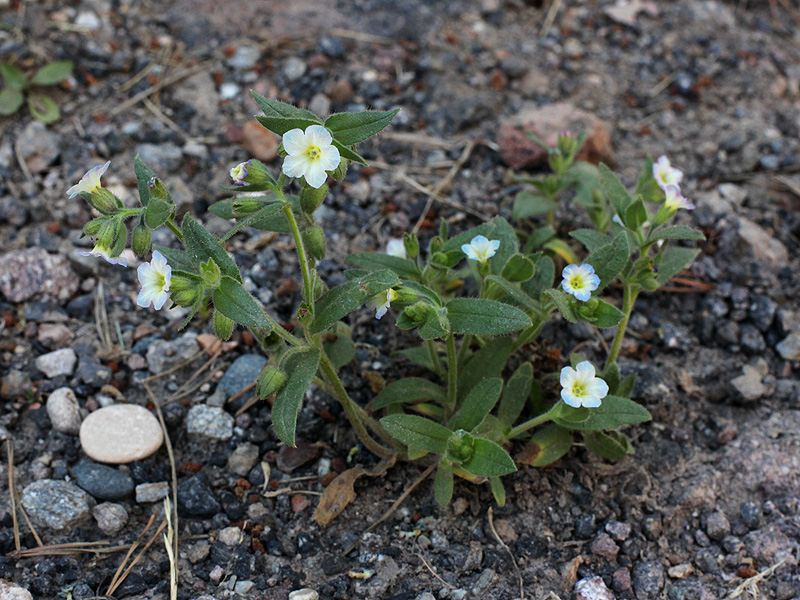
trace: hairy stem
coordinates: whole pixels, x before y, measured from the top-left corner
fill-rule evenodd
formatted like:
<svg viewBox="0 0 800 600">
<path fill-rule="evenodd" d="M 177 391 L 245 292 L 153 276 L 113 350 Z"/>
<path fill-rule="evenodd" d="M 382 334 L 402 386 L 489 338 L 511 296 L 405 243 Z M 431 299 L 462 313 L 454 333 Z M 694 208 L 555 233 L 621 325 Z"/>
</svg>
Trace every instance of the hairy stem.
<svg viewBox="0 0 800 600">
<path fill-rule="evenodd" d="M 620 322 L 617 328 L 614 339 L 605 364 L 605 371 L 611 365 L 616 362 L 621 346 L 635 301 L 638 294 L 638 289 L 634 288 L 635 284 L 625 283 L 624 288 L 623 305 L 622 310 L 625 316 Z"/>
<path fill-rule="evenodd" d="M 444 369 L 440 358 L 434 344 L 433 340 L 427 340 L 427 345 L 429 353 L 430 358 L 435 372 L 440 376 L 444 376 Z"/>
<path fill-rule="evenodd" d="M 182 243 L 183 240 L 183 234 L 181 230 L 174 221 L 171 215 L 167 220 L 165 224 Z"/>
<path fill-rule="evenodd" d="M 508 439 L 512 439 L 537 426 L 556 417 L 560 413 L 562 406 L 562 401 L 557 401 L 555 405 L 547 412 L 521 424 L 511 430 L 508 435 Z"/>
<path fill-rule="evenodd" d="M 454 338 L 453 334 L 450 334 L 447 339 L 448 371 L 448 391 L 447 412 L 451 413 L 455 409 L 457 397 L 457 380 L 458 376 L 457 357 Z"/>
</svg>

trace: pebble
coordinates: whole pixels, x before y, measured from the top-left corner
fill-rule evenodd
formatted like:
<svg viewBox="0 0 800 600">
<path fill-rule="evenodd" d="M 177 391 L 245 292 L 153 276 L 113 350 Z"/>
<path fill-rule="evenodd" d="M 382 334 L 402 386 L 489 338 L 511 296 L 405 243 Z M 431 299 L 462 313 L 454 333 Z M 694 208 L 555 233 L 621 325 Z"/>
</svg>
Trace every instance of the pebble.
<svg viewBox="0 0 800 600">
<path fill-rule="evenodd" d="M 147 347 L 147 361 L 150 372 L 154 374 L 160 374 L 183 363 L 190 357 L 197 353 L 198 347 L 196 340 L 196 334 L 190 333 L 182 336 L 174 340 L 153 340 Z"/>
<path fill-rule="evenodd" d="M 228 440 L 233 436 L 234 418 L 221 408 L 209 406 L 202 404 L 192 407 L 188 412 L 186 420 L 187 432 L 190 434 L 196 434 L 219 440 Z"/>
<path fill-rule="evenodd" d="M 653 600 L 658 597 L 661 590 L 664 586 L 665 575 L 663 566 L 658 561 L 640 561 L 634 567 L 632 577 L 632 586 L 636 593 L 637 600 Z"/>
<path fill-rule="evenodd" d="M 800 331 L 790 334 L 776 345 L 776 350 L 785 360 L 794 361 L 800 360 Z"/>
<path fill-rule="evenodd" d="M 602 533 L 596 537 L 591 544 L 591 552 L 608 560 L 613 560 L 619 552 L 619 546 L 613 541 L 609 535 L 605 533 Z"/>
<path fill-rule="evenodd" d="M 744 365 L 743 370 L 743 374 L 731 380 L 731 384 L 742 400 L 749 402 L 753 402 L 761 398 L 766 392 L 766 388 L 762 382 L 762 375 L 754 366 L 748 365 Z"/>
<path fill-rule="evenodd" d="M 235 546 L 242 542 L 243 538 L 241 529 L 237 527 L 226 527 L 219 531 L 218 538 L 221 542 L 228 546 Z"/>
<path fill-rule="evenodd" d="M 0 579 L 0 600 L 34 600 L 31 594 L 27 589 L 12 582 L 9 582 L 3 579 Z"/>
<path fill-rule="evenodd" d="M 289 596 L 289 600 L 319 600 L 319 593 L 311 588 L 304 588 L 290 592 Z"/>
<path fill-rule="evenodd" d="M 171 173 L 176 171 L 181 167 L 182 159 L 182 154 L 181 150 L 178 146 L 169 143 L 163 144 L 140 144 L 136 147 L 136 151 L 144 162 L 156 173 Z"/>
<path fill-rule="evenodd" d="M 236 359 L 230 366 L 218 383 L 217 387 L 224 389 L 228 399 L 236 394 L 255 381 L 263 367 L 267 362 L 266 358 L 257 354 L 245 354 Z M 247 402 L 254 395 L 254 391 L 248 391 L 236 399 L 230 406 L 231 410 L 237 410 Z"/>
<path fill-rule="evenodd" d="M 745 501 L 740 506 L 740 513 L 744 524 L 751 530 L 757 529 L 761 523 L 761 519 L 763 515 L 761 507 L 756 503 L 752 501 Z"/>
<path fill-rule="evenodd" d="M 209 556 L 210 550 L 210 545 L 208 541 L 204 540 L 201 540 L 191 545 L 186 550 L 186 554 L 188 559 L 192 564 L 196 564 L 202 562 Z"/>
<path fill-rule="evenodd" d="M 54 378 L 63 375 L 69 376 L 74 372 L 77 361 L 77 356 L 72 348 L 64 348 L 39 356 L 36 360 L 36 366 L 38 370 L 45 374 L 47 378 Z"/>
<path fill-rule="evenodd" d="M 689 563 L 684 563 L 677 565 L 673 566 L 668 569 L 668 574 L 670 578 L 677 579 L 684 579 L 694 571 L 693 566 Z"/>
<path fill-rule="evenodd" d="M 46 348 L 53 348 L 65 345 L 73 338 L 73 334 L 68 327 L 60 323 L 43 323 L 39 328 L 38 335 L 38 339 Z"/>
<path fill-rule="evenodd" d="M 228 468 L 234 473 L 242 477 L 246 476 L 258 460 L 260 452 L 258 446 L 248 442 L 237 447 L 230 455 L 228 461 Z"/>
<path fill-rule="evenodd" d="M 575 584 L 574 593 L 574 600 L 615 600 L 614 594 L 607 587 L 601 577 L 597 576 L 580 580 Z"/>
<path fill-rule="evenodd" d="M 220 87 L 219 95 L 221 100 L 231 100 L 239 96 L 241 90 L 240 86 L 234 83 L 230 82 L 224 82 Z"/>
<path fill-rule="evenodd" d="M 249 46 L 239 46 L 234 52 L 226 61 L 229 66 L 235 69 L 244 70 L 253 69 L 260 58 L 260 51 L 257 47 Z"/>
<path fill-rule="evenodd" d="M 211 517 L 222 510 L 221 506 L 215 495 L 214 495 L 204 474 L 200 473 L 180 483 L 178 487 L 178 507 L 180 515 L 186 517 Z"/>
<path fill-rule="evenodd" d="M 99 529 L 105 534 L 109 536 L 114 536 L 120 532 L 128 522 L 128 513 L 124 506 L 120 504 L 108 502 L 104 502 L 95 507 L 92 514 L 97 523 Z"/>
<path fill-rule="evenodd" d="M 23 129 L 16 141 L 16 149 L 20 156 L 24 160 L 29 171 L 33 173 L 39 173 L 45 171 L 60 156 L 60 137 L 39 121 L 31 120 L 27 126 Z"/>
<path fill-rule="evenodd" d="M 282 70 L 284 76 L 291 82 L 297 81 L 305 74 L 307 66 L 304 60 L 295 56 L 289 56 L 284 63 Z"/>
<path fill-rule="evenodd" d="M 98 389 L 111 382 L 113 374 L 111 369 L 101 363 L 99 359 L 95 356 L 93 350 L 90 352 L 83 352 L 79 354 L 79 361 L 75 376 L 80 382 Z"/>
<path fill-rule="evenodd" d="M 14 250 L 0 255 L 0 291 L 10 303 L 21 303 L 35 297 L 42 300 L 62 302 L 66 302 L 78 289 L 80 281 L 76 274 L 70 267 L 66 257 L 56 254 L 50 254 L 42 248 L 31 248 L 23 250 Z"/>
<path fill-rule="evenodd" d="M 120 500 L 131 494 L 134 488 L 134 482 L 130 475 L 109 466 L 95 463 L 88 461 L 83 461 L 72 468 L 71 472 L 78 486 L 86 491 L 96 498 L 102 500 Z"/>
<path fill-rule="evenodd" d="M 92 413 L 84 420 L 80 430 L 80 442 L 85 453 L 94 460 L 102 463 L 121 464 L 142 459 L 156 452 L 163 442 L 163 434 L 157 418 L 149 411 L 142 406 L 131 404 L 115 404 L 99 409 Z"/>
<path fill-rule="evenodd" d="M 616 541 L 623 541 L 627 539 L 631 532 L 631 525 L 627 523 L 616 521 L 612 521 L 606 524 L 605 529 Z"/>
<path fill-rule="evenodd" d="M 255 582 L 248 580 L 241 580 L 236 582 L 234 586 L 234 592 L 237 594 L 244 595 L 250 592 L 255 585 Z"/>
<path fill-rule="evenodd" d="M 708 516 L 706 524 L 706 532 L 711 539 L 718 541 L 720 541 L 730 533 L 731 529 L 730 523 L 725 515 L 722 511 L 715 511 Z"/>
<path fill-rule="evenodd" d="M 22 492 L 21 501 L 24 508 L 35 523 L 56 530 L 72 529 L 81 523 L 89 516 L 91 498 L 87 493 L 71 482 L 43 479 L 30 484 Z"/>
<path fill-rule="evenodd" d="M 319 446 L 305 442 L 298 442 L 296 447 L 286 446 L 282 446 L 278 452 L 276 460 L 277 467 L 284 473 L 290 473 L 301 466 L 316 458 L 319 452 Z"/>
<path fill-rule="evenodd" d="M 78 435 L 81 424 L 81 417 L 79 405 L 74 393 L 69 387 L 63 387 L 55 390 L 49 396 L 46 404 L 46 408 L 51 424 L 56 431 L 73 435 Z"/>
<path fill-rule="evenodd" d="M 150 503 L 159 501 L 168 496 L 170 489 L 169 482 L 155 482 L 153 483 L 144 483 L 140 484 L 135 487 L 135 497 L 137 503 Z"/>
</svg>

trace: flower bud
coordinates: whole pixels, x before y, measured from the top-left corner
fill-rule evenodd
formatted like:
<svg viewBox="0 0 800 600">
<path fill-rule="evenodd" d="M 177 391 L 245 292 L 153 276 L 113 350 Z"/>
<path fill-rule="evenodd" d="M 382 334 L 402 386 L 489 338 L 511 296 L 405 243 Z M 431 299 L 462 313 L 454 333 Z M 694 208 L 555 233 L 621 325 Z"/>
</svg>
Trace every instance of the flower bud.
<svg viewBox="0 0 800 600">
<path fill-rule="evenodd" d="M 417 235 L 414 233 L 411 234 L 407 233 L 403 233 L 403 241 L 407 256 L 409 259 L 414 260 L 419 256 L 419 241 Z"/>
<path fill-rule="evenodd" d="M 122 203 L 108 190 L 104 188 L 99 188 L 90 194 L 90 202 L 98 211 L 104 214 L 113 214 L 123 207 Z"/>
<path fill-rule="evenodd" d="M 127 235 L 128 233 L 127 228 L 122 218 L 118 218 L 114 220 L 115 222 L 115 228 L 113 245 L 111 246 L 110 257 L 118 257 L 125 248 L 127 241 Z"/>
<path fill-rule="evenodd" d="M 318 188 L 314 188 L 310 186 L 304 186 L 300 195 L 300 202 L 303 212 L 309 215 L 315 213 L 314 212 L 323 202 L 328 190 L 328 186 L 324 184 Z"/>
<path fill-rule="evenodd" d="M 170 284 L 170 296 L 173 302 L 183 307 L 190 307 L 194 305 L 201 291 L 202 285 L 200 278 L 193 275 L 178 273 L 180 272 L 173 272 Z"/>
<path fill-rule="evenodd" d="M 234 185 L 238 186 L 264 184 L 268 184 L 273 185 L 275 182 L 266 165 L 255 159 L 250 159 L 231 168 L 229 172 Z"/>
<path fill-rule="evenodd" d="M 103 220 L 99 229 L 96 235 L 98 244 L 99 245 L 105 248 L 112 249 L 116 240 L 116 232 L 119 219 L 112 218 L 108 218 Z"/>
<path fill-rule="evenodd" d="M 259 399 L 264 400 L 279 391 L 287 379 L 287 375 L 278 367 L 267 363 L 261 371 L 257 379 L 257 386 L 256 388 Z"/>
<path fill-rule="evenodd" d="M 429 246 L 429 256 L 441 250 L 444 244 L 444 240 L 439 236 L 436 236 L 431 239 Z"/>
<path fill-rule="evenodd" d="M 210 257 L 208 261 L 200 264 L 200 272 L 203 283 L 206 287 L 216 287 L 219 283 L 221 275 L 220 269 Z"/>
<path fill-rule="evenodd" d="M 141 219 L 140 221 L 134 229 L 132 236 L 132 249 L 135 254 L 140 257 L 146 255 L 149 251 L 151 243 L 151 234 L 149 229 Z"/>
<path fill-rule="evenodd" d="M 406 307 L 403 311 L 404 315 L 411 320 L 414 325 L 418 325 L 424 322 L 428 314 L 433 308 L 430 304 L 424 301 L 419 301 Z"/>
<path fill-rule="evenodd" d="M 98 235 L 103 226 L 107 219 L 101 217 L 92 220 L 85 224 L 83 228 L 83 233 L 82 237 L 85 236 L 94 237 Z"/>
<path fill-rule="evenodd" d="M 306 248 L 310 256 L 317 260 L 323 260 L 326 252 L 326 244 L 323 229 L 318 226 L 313 226 L 303 231 L 303 240 Z"/>
<path fill-rule="evenodd" d="M 660 285 L 654 274 L 649 274 L 641 278 L 640 282 L 639 282 L 643 289 L 647 291 L 653 291 L 657 290 Z"/>
<path fill-rule="evenodd" d="M 243 198 L 238 198 L 232 202 L 232 206 L 233 212 L 237 214 L 246 214 L 255 213 L 266 205 L 263 199 L 255 197 L 245 197 Z"/>
<path fill-rule="evenodd" d="M 171 197 L 163 183 L 159 178 L 153 176 L 147 183 L 150 193 L 151 198 L 162 200 L 169 202 L 171 202 Z"/>
<path fill-rule="evenodd" d="M 459 464 L 468 460 L 474 455 L 474 437 L 466 431 L 459 429 L 447 440 L 446 457 L 454 463 Z"/>
<path fill-rule="evenodd" d="M 235 327 L 236 323 L 231 319 L 215 309 L 213 319 L 213 326 L 214 332 L 218 339 L 225 341 L 229 340 Z"/>
</svg>

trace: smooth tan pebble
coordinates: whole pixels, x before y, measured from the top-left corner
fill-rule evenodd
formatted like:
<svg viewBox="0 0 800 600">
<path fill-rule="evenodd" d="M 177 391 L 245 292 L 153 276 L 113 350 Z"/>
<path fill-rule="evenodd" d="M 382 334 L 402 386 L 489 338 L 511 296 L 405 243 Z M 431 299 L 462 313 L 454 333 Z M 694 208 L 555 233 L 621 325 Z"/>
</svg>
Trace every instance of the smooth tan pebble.
<svg viewBox="0 0 800 600">
<path fill-rule="evenodd" d="M 142 406 L 131 404 L 117 404 L 101 408 L 87 416 L 80 427 L 80 442 L 85 453 L 94 460 L 102 463 L 121 464 L 143 459 L 158 450 L 163 441 L 163 434 L 157 418 L 149 411 Z"/>
</svg>

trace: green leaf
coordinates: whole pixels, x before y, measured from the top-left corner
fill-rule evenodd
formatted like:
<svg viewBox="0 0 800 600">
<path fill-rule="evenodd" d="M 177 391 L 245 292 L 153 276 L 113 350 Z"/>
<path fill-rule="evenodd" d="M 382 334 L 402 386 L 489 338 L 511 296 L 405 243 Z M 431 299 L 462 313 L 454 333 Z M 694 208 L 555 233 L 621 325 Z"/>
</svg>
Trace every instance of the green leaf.
<svg viewBox="0 0 800 600">
<path fill-rule="evenodd" d="M 557 288 L 544 290 L 544 294 L 550 297 L 553 301 L 561 314 L 569 321 L 574 323 L 578 321 L 578 316 L 572 305 L 571 296 L 562 290 Z"/>
<path fill-rule="evenodd" d="M 323 124 L 314 113 L 305 109 L 301 109 L 286 103 L 277 100 L 267 99 L 259 94 L 251 90 L 251 94 L 258 105 L 267 117 L 292 118 L 312 120 L 317 124 Z"/>
<path fill-rule="evenodd" d="M 236 322 L 248 327 L 259 327 L 272 330 L 271 323 L 256 300 L 244 288 L 241 283 L 228 276 L 223 276 L 220 280 L 219 287 L 214 290 L 213 295 L 214 306 L 222 314 Z"/>
<path fill-rule="evenodd" d="M 449 429 L 429 419 L 414 415 L 397 414 L 385 417 L 380 420 L 381 425 L 395 438 L 409 447 L 437 454 L 444 454 L 446 450 L 448 441 L 452 433 Z"/>
<path fill-rule="evenodd" d="M 506 492 L 502 482 L 499 477 L 489 477 L 490 484 L 490 488 L 493 494 L 495 500 L 499 507 L 503 507 L 506 502 Z"/>
<path fill-rule="evenodd" d="M 627 208 L 632 204 L 633 200 L 620 180 L 606 165 L 601 163 L 599 166 L 600 179 L 608 199 L 617 214 L 622 218 L 626 215 Z"/>
<path fill-rule="evenodd" d="M 196 263 L 206 262 L 210 257 L 220 269 L 222 274 L 241 282 L 242 278 L 234 260 L 221 245 L 216 237 L 210 233 L 199 223 L 187 213 L 184 217 L 181 228 L 184 235 L 184 245 Z"/>
<path fill-rule="evenodd" d="M 489 335 L 496 335 L 510 333 L 532 325 L 530 318 L 523 312 L 517 308 L 497 301 L 475 298 L 457 298 L 450 301 L 446 306 L 451 329 L 455 333 Z"/>
<path fill-rule="evenodd" d="M 331 132 L 334 138 L 345 146 L 351 146 L 363 141 L 376 134 L 389 125 L 400 110 L 399 108 L 391 111 L 365 111 L 354 113 L 340 113 L 334 114 L 327 118 L 324 124 Z"/>
<path fill-rule="evenodd" d="M 607 367 L 601 376 L 606 382 L 609 387 L 609 394 L 614 395 L 622 395 L 617 393 L 620 386 L 621 379 L 618 363 L 614 362 L 607 366 Z"/>
<path fill-rule="evenodd" d="M 539 193 L 536 193 L 529 190 L 522 190 L 516 196 L 514 200 L 512 219 L 517 220 L 556 210 L 559 207 L 557 202 Z"/>
<path fill-rule="evenodd" d="M 138 153 L 137 153 L 134 160 L 134 171 L 136 176 L 139 195 L 142 206 L 147 206 L 151 197 L 148 183 L 155 175 L 153 171 L 145 164 Z"/>
<path fill-rule="evenodd" d="M 658 267 L 658 271 L 656 279 L 660 285 L 666 284 L 669 280 L 691 264 L 700 252 L 700 250 L 696 249 L 677 247 L 671 247 L 659 253 L 654 262 Z"/>
<path fill-rule="evenodd" d="M 453 469 L 452 464 L 448 461 L 443 459 L 439 462 L 434 482 L 434 496 L 437 502 L 440 506 L 445 507 L 450 503 L 453 495 Z"/>
<path fill-rule="evenodd" d="M 569 264 L 576 263 L 577 261 L 577 256 L 571 247 L 563 240 L 555 238 L 546 242 L 542 247 L 544 250 L 548 250 L 554 254 L 561 257 Z"/>
<path fill-rule="evenodd" d="M 304 395 L 312 380 L 318 368 L 320 360 L 320 351 L 316 349 L 308 349 L 289 354 L 281 365 L 284 372 L 288 374 L 288 378 L 276 397 L 272 410 L 272 421 L 275 432 L 279 439 L 288 445 L 295 446 L 295 434 L 297 419 Z"/>
<path fill-rule="evenodd" d="M 623 460 L 629 454 L 633 451 L 628 439 L 624 434 L 614 431 L 605 432 L 595 431 L 585 431 L 582 435 L 587 449 L 602 457 L 615 462 Z"/>
<path fill-rule="evenodd" d="M 669 239 L 694 240 L 706 240 L 705 236 L 699 231 L 690 227 L 684 226 L 669 226 L 660 228 L 654 231 L 649 237 L 650 240 Z"/>
<path fill-rule="evenodd" d="M 443 309 L 434 309 L 429 311 L 426 316 L 425 320 L 419 328 L 419 334 L 425 340 L 441 339 L 449 335 L 451 328 L 449 320 Z"/>
<path fill-rule="evenodd" d="M 415 365 L 423 367 L 435 372 L 435 368 L 431 360 L 430 353 L 426 344 L 423 345 L 399 351 L 394 352 L 390 355 L 394 356 L 399 355 L 404 357 Z"/>
<path fill-rule="evenodd" d="M 565 455 L 573 445 L 573 436 L 568 430 L 555 424 L 550 424 L 535 433 L 517 458 L 517 462 L 535 467 L 543 467 L 551 464 Z"/>
<path fill-rule="evenodd" d="M 47 124 L 51 124 L 59 120 L 60 116 L 60 112 L 55 102 L 48 96 L 40 94 L 29 93 L 27 100 L 28 108 L 32 116 L 43 123 Z"/>
<path fill-rule="evenodd" d="M 569 233 L 569 235 L 580 242 L 591 252 L 597 250 L 610 243 L 608 236 L 600 232 L 590 229 L 579 229 Z"/>
<path fill-rule="evenodd" d="M 373 271 L 388 269 L 394 272 L 398 276 L 405 279 L 419 280 L 421 276 L 420 269 L 414 261 L 382 253 L 374 252 L 360 252 L 348 256 L 345 262 L 368 270 Z"/>
<path fill-rule="evenodd" d="M 628 398 L 632 392 L 635 384 L 636 378 L 636 373 L 632 373 L 624 378 L 620 383 L 616 392 L 614 392 L 614 395 L 626 398 Z"/>
<path fill-rule="evenodd" d="M 515 303 L 532 312 L 539 310 L 539 304 L 527 294 L 518 288 L 513 284 L 498 276 L 490 275 L 485 278 L 496 285 L 505 292 L 508 298 L 512 299 Z"/>
<path fill-rule="evenodd" d="M 597 304 L 594 310 L 590 311 L 583 305 L 579 306 L 576 312 L 579 318 L 596 326 L 601 328 L 616 327 L 625 316 L 625 315 L 620 309 L 613 305 L 602 300 L 596 298 L 592 300 L 597 300 Z"/>
<path fill-rule="evenodd" d="M 459 366 L 458 391 L 459 400 L 465 398 L 469 391 L 478 385 L 482 380 L 500 376 L 510 355 L 513 341 L 509 335 L 489 340 L 486 345 L 470 357 L 463 366 Z"/>
<path fill-rule="evenodd" d="M 534 261 L 535 269 L 534 274 L 532 278 L 522 284 L 521 289 L 535 299 L 539 299 L 545 289 L 551 288 L 553 286 L 555 274 L 555 265 L 552 258 L 543 253 L 538 253 L 530 257 Z"/>
<path fill-rule="evenodd" d="M 541 247 L 550 240 L 555 237 L 556 233 L 555 229 L 551 226 L 545 226 L 534 230 L 529 236 L 525 245 L 525 252 L 530 252 Z"/>
<path fill-rule="evenodd" d="M 638 229 L 648 218 L 647 212 L 643 200 L 638 196 L 631 205 L 626 210 L 624 218 L 624 221 L 627 226 L 634 231 Z"/>
<path fill-rule="evenodd" d="M 365 159 L 353 150 L 334 139 L 332 143 L 339 151 L 341 157 L 354 162 L 358 162 L 362 164 L 367 165 L 367 163 Z"/>
<path fill-rule="evenodd" d="M 314 320 L 308 329 L 310 334 L 320 333 L 354 310 L 358 308 L 374 296 L 400 283 L 399 277 L 388 270 L 370 273 L 358 279 L 346 282 L 328 291 L 320 297 L 315 306 Z"/>
<path fill-rule="evenodd" d="M 373 410 L 377 410 L 396 403 L 408 403 L 420 400 L 432 400 L 443 403 L 446 402 L 447 396 L 446 391 L 440 386 L 426 379 L 414 377 L 408 377 L 396 381 L 386 386 L 373 401 Z"/>
<path fill-rule="evenodd" d="M 355 346 L 352 340 L 352 330 L 349 326 L 342 322 L 338 322 L 335 327 L 333 334 L 323 339 L 323 346 L 333 365 L 336 370 L 340 369 L 353 360 L 355 356 Z"/>
<path fill-rule="evenodd" d="M 460 467 L 468 472 L 479 476 L 492 477 L 496 477 L 508 474 L 517 470 L 513 460 L 505 450 L 499 445 L 489 440 L 481 438 L 475 438 L 472 457 L 460 463 Z"/>
<path fill-rule="evenodd" d="M 557 424 L 570 429 L 579 430 L 600 430 L 611 429 L 625 425 L 640 423 L 650 420 L 651 416 L 647 409 L 635 402 L 627 398 L 609 395 L 602 399 L 601 406 L 596 408 L 582 408 L 578 409 L 567 406 L 563 407 L 560 413 L 554 420 Z"/>
<path fill-rule="evenodd" d="M 614 237 L 612 241 L 604 246 L 592 252 L 584 261 L 593 266 L 596 274 L 600 279 L 600 284 L 595 293 L 598 294 L 622 271 L 630 258 L 631 250 L 628 245 L 627 232 L 623 231 Z"/>
<path fill-rule="evenodd" d="M 175 269 L 196 274 L 199 272 L 198 265 L 192 259 L 191 255 L 186 251 L 153 244 L 153 250 L 157 250 L 166 258 L 168 263 L 172 268 L 174 273 Z"/>
<path fill-rule="evenodd" d="M 6 61 L 0 61 L 0 75 L 8 87 L 18 90 L 21 90 L 25 88 L 27 83 L 27 79 L 24 74 L 23 71 L 16 66 Z"/>
<path fill-rule="evenodd" d="M 157 199 L 151 199 L 145 208 L 144 215 L 144 221 L 146 226 L 150 229 L 155 229 L 163 225 L 172 213 L 174 209 L 174 205 L 163 200 Z"/>
<path fill-rule="evenodd" d="M 213 214 L 223 219 L 228 220 L 233 219 L 237 216 L 233 209 L 233 205 L 234 199 L 224 199 L 226 200 L 221 200 L 209 206 L 208 210 Z"/>
<path fill-rule="evenodd" d="M 519 283 L 529 280 L 533 276 L 535 267 L 533 261 L 524 255 L 518 253 L 511 256 L 502 268 L 501 276 L 508 281 Z"/>
<path fill-rule="evenodd" d="M 527 362 L 521 365 L 512 375 L 507 382 L 503 391 L 498 410 L 498 417 L 504 426 L 509 427 L 514 423 L 521 414 L 532 388 L 533 380 L 533 369 L 531 363 Z"/>
<path fill-rule="evenodd" d="M 480 424 L 484 417 L 489 414 L 499 400 L 504 381 L 499 377 L 484 380 L 475 387 L 469 391 L 463 402 L 460 410 L 450 423 L 450 428 L 454 430 L 462 429 L 467 431 L 471 431 Z"/>
<path fill-rule="evenodd" d="M 68 60 L 54 62 L 44 66 L 37 71 L 30 82 L 35 85 L 53 85 L 67 79 L 71 76 L 73 67 L 73 62 Z"/>
<path fill-rule="evenodd" d="M 282 137 L 287 132 L 294 129 L 300 129 L 304 131 L 308 127 L 312 125 L 317 125 L 321 124 L 318 119 L 277 117 L 255 116 L 256 120 L 267 129 Z"/>
<path fill-rule="evenodd" d="M 18 90 L 11 87 L 5 87 L 0 93 L 0 115 L 5 116 L 11 115 L 17 112 L 24 102 L 24 96 L 21 91 Z"/>
</svg>

